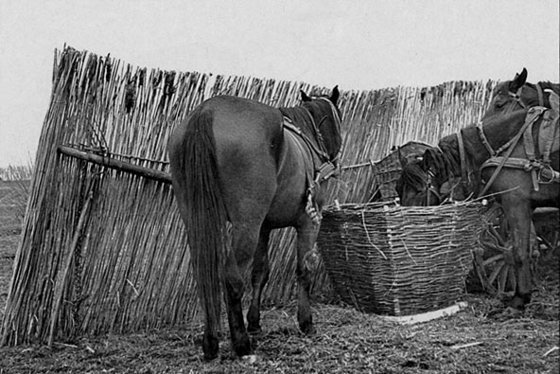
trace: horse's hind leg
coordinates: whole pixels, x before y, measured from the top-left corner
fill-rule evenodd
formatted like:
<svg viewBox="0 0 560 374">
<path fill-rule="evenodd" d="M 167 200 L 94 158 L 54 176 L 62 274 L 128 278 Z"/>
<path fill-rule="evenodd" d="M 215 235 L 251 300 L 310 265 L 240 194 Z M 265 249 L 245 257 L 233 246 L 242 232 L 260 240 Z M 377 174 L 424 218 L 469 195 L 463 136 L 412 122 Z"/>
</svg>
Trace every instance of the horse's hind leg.
<svg viewBox="0 0 560 374">
<path fill-rule="evenodd" d="M 260 307 L 262 290 L 269 278 L 270 269 L 268 255 L 268 244 L 271 230 L 263 225 L 260 232 L 259 240 L 253 260 L 251 281 L 252 283 L 252 298 L 250 307 L 247 316 L 248 326 L 248 330 L 250 333 L 261 332 L 260 319 Z"/>
<path fill-rule="evenodd" d="M 225 295 L 232 345 L 233 349 L 238 356 L 242 356 L 250 354 L 251 350 L 250 340 L 245 327 L 242 310 L 242 299 L 244 291 L 244 275 L 257 244 L 258 236 L 258 229 L 249 229 L 249 226 L 237 227 L 233 223 L 233 238 L 232 249 L 228 253 L 226 257 L 224 282 L 225 284 Z"/>
<path fill-rule="evenodd" d="M 296 276 L 299 284 L 298 297 L 298 321 L 300 329 L 304 334 L 311 334 L 315 332 L 313 324 L 309 297 L 311 282 L 311 269 L 308 269 L 305 262 L 306 257 L 313 247 L 317 237 L 319 227 L 311 221 L 309 217 L 305 216 L 303 224 L 296 228 L 297 232 L 297 259 Z"/>
</svg>

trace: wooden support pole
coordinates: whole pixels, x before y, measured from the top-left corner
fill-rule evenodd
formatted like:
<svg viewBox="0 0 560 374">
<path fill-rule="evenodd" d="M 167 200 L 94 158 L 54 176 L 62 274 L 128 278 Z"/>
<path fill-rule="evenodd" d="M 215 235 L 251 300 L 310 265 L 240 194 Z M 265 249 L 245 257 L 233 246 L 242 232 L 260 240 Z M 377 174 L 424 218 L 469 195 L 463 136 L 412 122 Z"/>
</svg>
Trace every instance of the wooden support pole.
<svg viewBox="0 0 560 374">
<path fill-rule="evenodd" d="M 171 177 L 169 173 L 140 166 L 108 157 L 104 157 L 93 153 L 80 150 L 66 146 L 59 146 L 57 151 L 65 155 L 90 162 L 117 170 L 126 172 L 169 184 L 171 183 Z"/>
</svg>

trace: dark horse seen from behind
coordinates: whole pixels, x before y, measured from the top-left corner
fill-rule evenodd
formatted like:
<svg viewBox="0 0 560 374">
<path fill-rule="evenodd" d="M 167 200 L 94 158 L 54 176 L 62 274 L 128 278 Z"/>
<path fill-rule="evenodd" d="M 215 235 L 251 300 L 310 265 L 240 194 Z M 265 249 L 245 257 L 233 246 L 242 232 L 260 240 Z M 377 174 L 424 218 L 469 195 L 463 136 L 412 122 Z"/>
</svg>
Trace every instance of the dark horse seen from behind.
<svg viewBox="0 0 560 374">
<path fill-rule="evenodd" d="M 537 107 L 487 117 L 480 126 L 472 125 L 441 139 L 436 147 L 426 150 L 419 161 L 406 165 L 397 184 L 398 193 L 404 205 L 435 205 L 450 197 L 459 200 L 471 196 L 494 194 L 501 203 L 510 229 L 516 282 L 514 295 L 510 305 L 521 310 L 530 301 L 532 282 L 529 252 L 532 214 L 535 207 L 544 206 L 559 207 L 559 192 L 558 113 L 553 110 Z"/>
<path fill-rule="evenodd" d="M 205 319 L 203 348 L 205 359 L 215 358 L 218 353 L 218 333 L 220 322 L 221 291 L 223 286 L 233 349 L 238 356 L 251 354 L 251 343 L 247 332 L 260 332 L 260 299 L 263 288 L 269 277 L 268 244 L 271 229 L 293 226 L 297 231 L 297 239 L 298 320 L 300 329 L 307 334 L 314 330 L 309 300 L 310 270 L 303 264 L 317 237 L 325 191 L 324 183 L 336 170 L 342 142 L 340 113 L 336 106 L 340 91 L 335 86 L 330 97 L 310 98 L 302 92 L 303 103 L 299 107 L 278 109 L 255 101 L 229 96 L 218 96 L 204 102 L 175 130 L 169 144 L 169 153 L 173 187 L 182 217 L 186 225 L 193 269 L 198 283 L 199 296 Z M 244 273 L 252 260 L 252 299 L 247 316 L 247 330 L 243 318 L 241 301 L 244 291 Z M 230 231 L 226 227 L 226 221 L 231 224 Z"/>
</svg>

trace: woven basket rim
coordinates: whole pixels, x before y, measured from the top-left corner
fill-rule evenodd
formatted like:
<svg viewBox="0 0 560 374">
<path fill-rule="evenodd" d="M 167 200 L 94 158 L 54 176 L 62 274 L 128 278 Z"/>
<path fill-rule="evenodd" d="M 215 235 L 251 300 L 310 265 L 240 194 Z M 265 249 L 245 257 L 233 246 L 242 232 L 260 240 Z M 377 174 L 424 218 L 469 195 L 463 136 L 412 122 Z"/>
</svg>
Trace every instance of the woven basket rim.
<svg viewBox="0 0 560 374">
<path fill-rule="evenodd" d="M 384 201 L 380 201 L 365 203 L 354 203 L 334 204 L 330 204 L 322 210 L 330 212 L 337 211 L 349 211 L 347 212 L 358 211 L 386 210 L 419 211 L 424 211 L 427 213 L 441 211 L 458 208 L 478 206 L 479 207 L 488 205 L 480 199 L 473 199 L 461 201 L 446 202 L 445 204 L 430 206 L 404 206 L 399 204 L 399 200 L 395 199 L 394 200 Z"/>
</svg>

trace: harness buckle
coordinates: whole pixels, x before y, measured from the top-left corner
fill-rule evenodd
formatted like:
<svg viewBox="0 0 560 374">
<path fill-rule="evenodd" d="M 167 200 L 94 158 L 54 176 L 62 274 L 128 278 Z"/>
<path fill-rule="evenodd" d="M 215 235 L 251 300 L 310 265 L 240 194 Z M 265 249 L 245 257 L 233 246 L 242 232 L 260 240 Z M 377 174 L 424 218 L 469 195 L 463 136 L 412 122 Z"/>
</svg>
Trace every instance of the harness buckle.
<svg viewBox="0 0 560 374">
<path fill-rule="evenodd" d="M 549 164 L 541 164 L 540 168 L 539 168 L 537 177 L 540 184 L 552 184 L 554 181 L 554 171 L 551 165 Z"/>
</svg>

